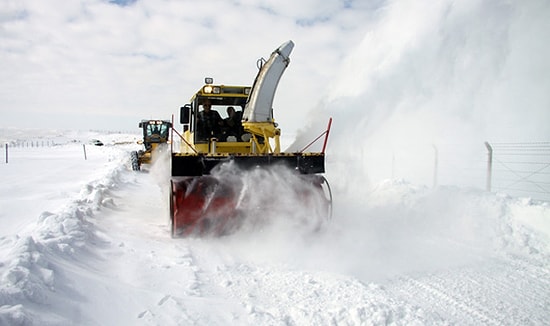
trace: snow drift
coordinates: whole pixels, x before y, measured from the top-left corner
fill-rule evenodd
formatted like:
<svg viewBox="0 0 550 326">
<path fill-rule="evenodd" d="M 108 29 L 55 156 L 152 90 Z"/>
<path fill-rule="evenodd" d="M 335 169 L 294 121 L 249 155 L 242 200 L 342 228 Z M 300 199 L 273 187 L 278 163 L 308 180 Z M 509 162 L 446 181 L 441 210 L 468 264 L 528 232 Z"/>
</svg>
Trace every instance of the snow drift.
<svg viewBox="0 0 550 326">
<path fill-rule="evenodd" d="M 15 147 L 10 152 L 10 164 L 0 164 L 0 311 L 0 325 L 196 324 L 200 325 L 315 324 L 477 325 L 482 324 L 545 324 L 549 320 L 550 292 L 550 212 L 549 203 L 485 192 L 461 185 L 461 180 L 449 180 L 443 187 L 427 188 L 426 154 L 414 148 L 435 143 L 460 143 L 471 149 L 489 138 L 548 138 L 548 44 L 543 41 L 549 22 L 549 4 L 535 0 L 519 3 L 446 1 L 428 5 L 411 1 L 389 1 L 376 11 L 363 40 L 343 64 L 342 71 L 321 106 L 329 113 L 317 115 L 292 146 L 299 148 L 323 131 L 329 114 L 335 117 L 327 154 L 327 175 L 335 195 L 333 221 L 319 232 L 303 234 L 283 223 L 219 238 L 170 239 L 167 209 L 166 160 L 157 162 L 148 171 L 133 173 L 128 166 L 128 152 L 137 146 L 126 142 L 133 135 L 67 132 L 49 132 L 43 136 L 49 147 Z M 391 155 L 404 147 L 407 152 L 407 165 L 397 178 L 390 178 Z M 3 142 L 18 144 L 32 133 L 4 128 L 0 133 Z M 293 201 L 274 215 L 306 214 Z M 86 146 L 88 159 L 83 158 L 83 145 L 91 138 L 103 140 L 105 147 Z"/>
</svg>

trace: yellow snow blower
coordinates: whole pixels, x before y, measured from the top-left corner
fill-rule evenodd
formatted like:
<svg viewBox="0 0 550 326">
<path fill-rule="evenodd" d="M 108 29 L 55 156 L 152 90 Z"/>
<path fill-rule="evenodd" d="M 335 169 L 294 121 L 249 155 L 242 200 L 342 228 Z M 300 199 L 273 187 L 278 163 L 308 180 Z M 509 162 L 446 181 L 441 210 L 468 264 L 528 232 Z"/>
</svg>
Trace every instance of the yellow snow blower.
<svg viewBox="0 0 550 326">
<path fill-rule="evenodd" d="M 323 150 L 319 152 L 281 152 L 280 145 L 281 132 L 273 117 L 272 103 L 279 80 L 289 63 L 289 56 L 294 46 L 293 41 L 288 41 L 275 50 L 268 60 L 259 60 L 259 70 L 252 86 L 231 86 L 213 83 L 213 78 L 206 78 L 205 83 L 180 110 L 180 122 L 183 126 L 181 133 L 173 127 L 171 150 L 171 180 L 170 199 L 171 233 L 173 237 L 210 233 L 225 234 L 239 225 L 252 208 L 257 212 L 267 211 L 271 207 L 285 204 L 278 202 L 278 193 L 269 194 L 269 200 L 259 203 L 250 201 L 255 192 L 271 192 L 275 185 L 257 185 L 262 189 L 254 189 L 254 185 L 247 185 L 238 178 L 240 174 L 252 171 L 276 169 L 283 167 L 288 170 L 301 182 L 285 189 L 285 195 L 297 199 L 301 205 L 311 205 L 311 218 L 321 218 L 325 220 L 330 217 L 332 206 L 332 195 L 327 181 L 322 174 L 325 170 L 325 149 L 330 129 L 331 119 L 327 128 L 315 141 L 324 136 Z M 230 171 L 230 177 L 220 177 L 219 170 Z M 219 112 L 228 113 L 223 120 Z"/>
</svg>

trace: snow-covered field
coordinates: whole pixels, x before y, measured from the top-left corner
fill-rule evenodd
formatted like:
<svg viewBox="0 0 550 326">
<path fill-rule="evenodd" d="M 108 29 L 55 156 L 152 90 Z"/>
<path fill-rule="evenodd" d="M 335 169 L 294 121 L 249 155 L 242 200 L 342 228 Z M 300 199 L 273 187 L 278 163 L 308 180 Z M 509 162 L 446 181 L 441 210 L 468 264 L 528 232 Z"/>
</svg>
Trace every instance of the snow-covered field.
<svg viewBox="0 0 550 326">
<path fill-rule="evenodd" d="M 136 147 L 136 135 L 77 132 L 53 132 L 0 129 L 2 143 L 32 137 L 54 141 L 56 145 L 33 147 L 9 147 L 9 164 L 2 160 L 0 172 L 0 325 L 387 325 L 545 325 L 550 321 L 550 204 L 469 189 L 446 187 L 431 189 L 398 180 L 387 180 L 366 189 L 349 189 L 337 178 L 332 179 L 335 201 L 333 220 L 322 232 L 313 234 L 278 224 L 254 232 L 242 231 L 226 237 L 174 239 L 170 238 L 166 186 L 168 175 L 165 160 L 160 160 L 148 170 L 136 173 L 129 168 L 129 151 Z M 106 146 L 98 147 L 87 144 L 92 137 L 102 140 Z"/>
</svg>

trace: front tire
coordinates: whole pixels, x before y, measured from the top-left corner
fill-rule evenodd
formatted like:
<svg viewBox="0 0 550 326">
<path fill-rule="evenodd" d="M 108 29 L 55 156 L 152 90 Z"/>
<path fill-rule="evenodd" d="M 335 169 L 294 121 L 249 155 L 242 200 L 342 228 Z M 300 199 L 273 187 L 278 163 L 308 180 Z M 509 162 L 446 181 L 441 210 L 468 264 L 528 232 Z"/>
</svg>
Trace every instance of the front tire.
<svg viewBox="0 0 550 326">
<path fill-rule="evenodd" d="M 171 179 L 170 184 L 169 204 L 170 212 L 170 225 L 171 229 L 170 230 L 172 239 L 177 237 L 176 233 L 176 229 L 174 221 L 174 204 L 175 198 L 173 181 Z"/>
<path fill-rule="evenodd" d="M 131 154 L 131 158 L 132 170 L 137 171 L 141 170 L 140 169 L 139 157 L 137 151 L 132 151 Z"/>
</svg>

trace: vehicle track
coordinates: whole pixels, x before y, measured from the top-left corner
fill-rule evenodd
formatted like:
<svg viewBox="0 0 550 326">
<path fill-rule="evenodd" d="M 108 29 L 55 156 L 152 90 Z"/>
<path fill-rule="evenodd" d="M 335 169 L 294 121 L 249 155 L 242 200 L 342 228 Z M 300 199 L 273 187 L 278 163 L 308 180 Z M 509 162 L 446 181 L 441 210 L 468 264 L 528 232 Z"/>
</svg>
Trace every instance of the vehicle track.
<svg viewBox="0 0 550 326">
<path fill-rule="evenodd" d="M 425 310 L 432 311 L 443 318 L 453 323 L 464 325 L 541 325 L 546 323 L 550 315 L 550 287 L 548 283 L 548 275 L 545 269 L 526 260 L 506 256 L 502 257 L 493 257 L 473 265 L 426 274 L 402 276 L 393 280 L 387 285 L 387 289 L 398 298 Z"/>
</svg>

